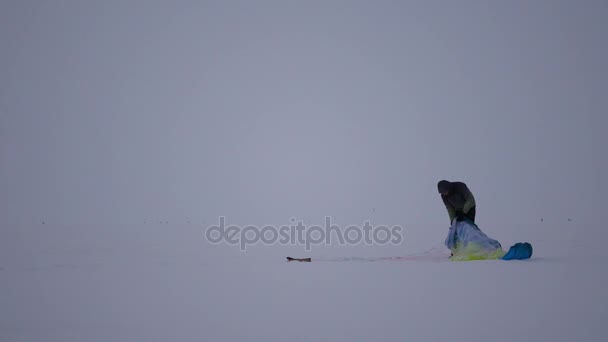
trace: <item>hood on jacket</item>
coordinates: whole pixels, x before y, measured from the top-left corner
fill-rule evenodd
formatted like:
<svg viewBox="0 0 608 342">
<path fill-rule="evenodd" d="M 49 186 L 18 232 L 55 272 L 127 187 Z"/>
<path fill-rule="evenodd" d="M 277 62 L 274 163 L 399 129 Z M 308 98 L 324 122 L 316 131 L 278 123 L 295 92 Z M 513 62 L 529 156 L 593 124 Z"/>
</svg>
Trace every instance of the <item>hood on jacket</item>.
<svg viewBox="0 0 608 342">
<path fill-rule="evenodd" d="M 440 180 L 437 185 L 438 189 L 438 192 L 444 194 L 442 193 L 447 193 L 451 190 L 452 186 L 452 185 L 449 181 L 445 180 Z"/>
</svg>

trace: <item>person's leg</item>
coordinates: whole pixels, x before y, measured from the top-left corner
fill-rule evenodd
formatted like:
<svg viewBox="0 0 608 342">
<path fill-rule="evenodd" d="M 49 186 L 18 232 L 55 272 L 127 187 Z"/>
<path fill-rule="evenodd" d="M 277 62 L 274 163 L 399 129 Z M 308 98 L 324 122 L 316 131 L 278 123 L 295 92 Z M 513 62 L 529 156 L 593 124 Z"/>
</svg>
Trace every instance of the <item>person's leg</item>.
<svg viewBox="0 0 608 342">
<path fill-rule="evenodd" d="M 475 223 L 476 209 L 476 208 L 474 205 L 465 216 L 469 219 L 474 223 Z"/>
</svg>

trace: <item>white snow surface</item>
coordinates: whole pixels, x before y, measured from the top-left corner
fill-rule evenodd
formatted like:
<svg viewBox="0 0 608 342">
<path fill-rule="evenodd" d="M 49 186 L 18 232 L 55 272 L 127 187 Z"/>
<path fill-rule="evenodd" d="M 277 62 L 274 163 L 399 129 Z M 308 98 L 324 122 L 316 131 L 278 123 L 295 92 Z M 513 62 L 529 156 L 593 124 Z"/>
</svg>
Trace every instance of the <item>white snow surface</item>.
<svg viewBox="0 0 608 342">
<path fill-rule="evenodd" d="M 526 261 L 475 261 L 471 262 L 379 261 L 316 262 L 314 258 L 400 256 L 439 246 L 447 227 L 409 226 L 401 246 L 316 246 L 306 253 L 301 246 L 253 246 L 243 253 L 233 246 L 208 244 L 205 239 L 202 225 L 152 224 L 133 226 L 71 225 L 3 226 L 0 234 L 0 341 L 295 341 L 602 341 L 608 316 L 608 297 L 605 290 L 608 277 L 599 227 L 573 222 L 559 225 L 545 222 L 532 225 L 515 225 L 508 227 L 488 227 L 487 232 L 507 247 L 516 241 L 530 241 L 534 246 L 534 257 Z M 285 256 L 312 257 L 312 263 L 285 262 Z"/>
</svg>

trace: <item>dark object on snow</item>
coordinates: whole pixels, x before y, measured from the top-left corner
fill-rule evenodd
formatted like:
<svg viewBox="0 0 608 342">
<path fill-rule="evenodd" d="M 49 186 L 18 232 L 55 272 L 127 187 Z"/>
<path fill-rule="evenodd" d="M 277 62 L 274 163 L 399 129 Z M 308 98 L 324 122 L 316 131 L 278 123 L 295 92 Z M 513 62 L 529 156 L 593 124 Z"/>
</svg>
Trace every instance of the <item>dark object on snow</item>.
<svg viewBox="0 0 608 342">
<path fill-rule="evenodd" d="M 309 262 L 311 262 L 311 258 L 297 258 L 287 257 L 287 261 L 289 262 L 290 261 Z"/>
</svg>

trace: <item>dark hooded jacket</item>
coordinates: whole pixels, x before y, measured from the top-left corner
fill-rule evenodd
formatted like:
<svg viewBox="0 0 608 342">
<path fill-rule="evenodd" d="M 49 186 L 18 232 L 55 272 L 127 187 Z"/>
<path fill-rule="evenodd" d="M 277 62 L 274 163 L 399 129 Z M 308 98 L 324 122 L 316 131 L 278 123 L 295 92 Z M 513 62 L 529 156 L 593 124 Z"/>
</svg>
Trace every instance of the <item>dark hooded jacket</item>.
<svg viewBox="0 0 608 342">
<path fill-rule="evenodd" d="M 461 182 L 449 182 L 449 191 L 447 195 L 441 195 L 442 200 L 445 205 L 449 215 L 451 222 L 454 218 L 456 216 L 456 212 L 460 211 L 466 214 L 468 213 L 470 209 L 476 206 L 475 199 L 472 193 L 468 188 L 466 184 Z"/>
</svg>

